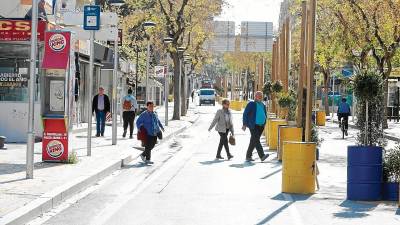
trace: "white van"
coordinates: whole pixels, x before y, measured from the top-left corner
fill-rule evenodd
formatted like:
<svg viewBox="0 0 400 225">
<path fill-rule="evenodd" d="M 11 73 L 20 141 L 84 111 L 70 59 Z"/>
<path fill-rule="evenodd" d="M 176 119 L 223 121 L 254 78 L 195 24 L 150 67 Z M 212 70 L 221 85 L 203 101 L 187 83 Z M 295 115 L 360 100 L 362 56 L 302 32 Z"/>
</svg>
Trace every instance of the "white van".
<svg viewBox="0 0 400 225">
<path fill-rule="evenodd" d="M 200 89 L 199 92 L 199 105 L 201 106 L 203 104 L 211 104 L 215 106 L 216 93 L 214 89 Z"/>
</svg>

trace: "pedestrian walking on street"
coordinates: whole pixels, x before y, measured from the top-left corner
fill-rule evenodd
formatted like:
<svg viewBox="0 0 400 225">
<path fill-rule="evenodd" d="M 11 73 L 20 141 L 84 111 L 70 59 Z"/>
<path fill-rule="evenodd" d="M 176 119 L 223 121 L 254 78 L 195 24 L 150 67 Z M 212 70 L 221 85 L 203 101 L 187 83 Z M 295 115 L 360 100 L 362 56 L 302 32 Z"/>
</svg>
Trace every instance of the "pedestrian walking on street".
<svg viewBox="0 0 400 225">
<path fill-rule="evenodd" d="M 194 96 L 195 90 L 193 90 L 191 94 L 192 102 L 194 101 Z"/>
<path fill-rule="evenodd" d="M 108 96 L 104 94 L 104 89 L 103 87 L 99 87 L 99 93 L 95 96 L 94 97 L 92 103 L 92 113 L 95 112 L 96 114 L 96 131 L 97 129 L 96 137 L 103 136 L 105 136 L 104 135 L 106 116 L 110 111 L 110 101 Z"/>
<path fill-rule="evenodd" d="M 222 109 L 219 109 L 216 113 L 214 118 L 208 130 L 211 131 L 211 129 L 215 126 L 215 130 L 219 133 L 220 137 L 220 140 L 217 152 L 216 159 L 224 159 L 221 155 L 222 147 L 226 147 L 225 148 L 227 155 L 229 161 L 233 156 L 234 155 L 230 154 L 228 140 L 228 133 L 231 132 L 232 137 L 234 134 L 234 128 L 233 123 L 232 114 L 229 108 L 230 104 L 229 100 L 225 99 L 222 102 Z"/>
<path fill-rule="evenodd" d="M 133 139 L 134 121 L 135 117 L 138 106 L 136 98 L 131 94 L 133 93 L 132 89 L 128 89 L 128 95 L 123 98 L 123 106 L 122 104 L 123 112 L 123 129 L 124 127 L 123 138 L 125 138 L 126 137 L 128 125 L 129 125 L 130 133 L 129 139 Z"/>
<path fill-rule="evenodd" d="M 139 131 L 143 127 L 147 134 L 146 133 L 145 144 L 145 148 L 144 152 L 140 155 L 141 159 L 146 163 L 153 163 L 149 160 L 151 160 L 151 151 L 154 147 L 157 141 L 157 138 L 161 139 L 162 137 L 162 132 L 160 131 L 164 131 L 164 127 L 163 126 L 158 118 L 157 114 L 154 111 L 154 103 L 150 101 L 146 103 L 147 109 L 147 110 L 142 113 L 141 114 L 138 118 L 136 122 L 136 125 Z"/>
<path fill-rule="evenodd" d="M 250 162 L 255 160 L 252 159 L 252 154 L 255 147 L 258 154 L 261 160 L 261 161 L 265 161 L 269 156 L 269 154 L 265 154 L 261 145 L 260 140 L 262 134 L 266 123 L 267 115 L 266 105 L 262 102 L 263 98 L 262 92 L 258 91 L 255 95 L 255 100 L 248 103 L 245 109 L 243 116 L 243 126 L 242 128 L 244 132 L 248 128 L 249 128 L 251 135 L 250 141 L 246 156 L 246 161 Z"/>
</svg>

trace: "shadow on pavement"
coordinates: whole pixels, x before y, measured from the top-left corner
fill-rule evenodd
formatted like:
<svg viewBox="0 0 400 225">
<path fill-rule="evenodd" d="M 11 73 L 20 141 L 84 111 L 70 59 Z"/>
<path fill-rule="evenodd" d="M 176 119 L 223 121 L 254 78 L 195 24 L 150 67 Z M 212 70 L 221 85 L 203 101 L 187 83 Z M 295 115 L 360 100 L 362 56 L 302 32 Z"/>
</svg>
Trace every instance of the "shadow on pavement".
<svg viewBox="0 0 400 225">
<path fill-rule="evenodd" d="M 0 175 L 10 174 L 22 172 L 26 170 L 26 165 L 24 164 L 16 164 L 0 163 Z M 64 165 L 65 164 L 59 163 L 52 163 L 40 162 L 36 162 L 34 165 L 34 169 L 43 169 L 58 166 Z"/>
<path fill-rule="evenodd" d="M 292 202 L 301 201 L 305 201 L 311 198 L 312 195 L 295 194 L 281 193 L 275 196 L 276 197 L 271 198 L 272 200 L 281 201 L 288 201 Z M 285 197 L 285 195 L 288 196 L 290 197 Z"/>
<path fill-rule="evenodd" d="M 336 217 L 343 218 L 361 218 L 369 216 L 368 212 L 373 210 L 378 206 L 374 203 L 363 203 L 346 200 L 339 205 L 342 207 L 342 212 L 334 213 L 335 218 Z"/>
<path fill-rule="evenodd" d="M 18 178 L 20 179 L 16 179 L 7 181 L 0 182 L 0 184 L 4 184 L 16 182 L 20 181 L 27 180 L 26 178 Z"/>
<path fill-rule="evenodd" d="M 238 164 L 234 164 L 230 165 L 230 167 L 239 168 L 243 168 L 250 167 L 256 165 L 255 163 L 251 162 L 246 162 L 244 163 Z"/>
<path fill-rule="evenodd" d="M 395 214 L 400 216 L 400 208 L 398 208 L 396 212 L 397 213 Z"/>
<path fill-rule="evenodd" d="M 288 202 L 276 210 L 274 211 L 265 218 L 264 219 L 257 223 L 255 224 L 258 225 L 268 224 L 268 222 L 280 213 L 284 211 L 287 208 L 295 202 Z"/>
<path fill-rule="evenodd" d="M 259 179 L 266 179 L 282 171 L 282 169 L 278 169 L 278 170 L 272 172 L 265 176 Z"/>
<path fill-rule="evenodd" d="M 204 161 L 200 162 L 200 164 L 205 165 L 209 165 L 218 164 L 224 162 L 225 162 L 225 160 L 221 160 L 213 159 L 215 160 L 208 161 Z"/>
<path fill-rule="evenodd" d="M 325 155 L 322 157 L 320 157 L 319 162 L 321 163 L 325 163 L 331 165 L 329 166 L 342 167 L 346 167 L 347 165 L 347 159 L 348 158 L 339 156 L 331 155 Z"/>
<path fill-rule="evenodd" d="M 131 165 L 125 165 L 122 169 L 138 168 L 141 168 L 148 167 L 152 166 L 152 164 L 148 164 L 143 162 L 141 162 Z"/>
</svg>

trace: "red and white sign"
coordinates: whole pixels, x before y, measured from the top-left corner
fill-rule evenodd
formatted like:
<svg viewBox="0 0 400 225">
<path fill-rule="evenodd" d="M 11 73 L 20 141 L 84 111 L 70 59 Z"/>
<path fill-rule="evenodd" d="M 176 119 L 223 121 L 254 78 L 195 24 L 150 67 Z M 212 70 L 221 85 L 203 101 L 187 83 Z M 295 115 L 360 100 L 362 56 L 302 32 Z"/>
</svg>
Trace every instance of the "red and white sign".
<svg viewBox="0 0 400 225">
<path fill-rule="evenodd" d="M 42 161 L 49 161 L 64 162 L 68 160 L 68 135 L 66 131 L 66 126 L 64 118 L 57 119 L 51 118 L 43 118 L 44 125 L 44 129 L 42 145 Z"/>
<path fill-rule="evenodd" d="M 16 20 L 4 19 L 0 19 L 0 41 L 29 41 L 31 37 L 31 21 L 29 20 Z M 44 21 L 39 21 L 38 26 L 38 40 L 40 41 L 44 41 L 44 34 L 46 29 L 47 23 Z"/>
<path fill-rule="evenodd" d="M 45 50 L 43 59 L 42 68 L 47 69 L 67 69 L 68 63 L 70 52 L 71 42 L 70 44 L 71 36 L 71 32 L 46 32 L 45 37 Z"/>
<path fill-rule="evenodd" d="M 153 76 L 160 78 L 161 78 L 165 77 L 166 73 L 166 69 L 167 70 L 165 66 L 155 66 L 154 71 L 155 69 L 155 75 Z"/>
</svg>

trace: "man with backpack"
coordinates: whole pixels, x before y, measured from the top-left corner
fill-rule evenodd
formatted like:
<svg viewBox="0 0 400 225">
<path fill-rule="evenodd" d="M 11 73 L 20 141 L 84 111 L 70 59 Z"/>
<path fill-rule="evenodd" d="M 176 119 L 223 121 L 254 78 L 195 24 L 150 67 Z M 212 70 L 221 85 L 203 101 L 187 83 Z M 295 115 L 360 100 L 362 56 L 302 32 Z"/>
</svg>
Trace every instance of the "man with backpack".
<svg viewBox="0 0 400 225">
<path fill-rule="evenodd" d="M 133 138 L 134 122 L 136 111 L 138 108 L 137 100 L 135 98 L 132 94 L 132 89 L 128 89 L 128 95 L 124 97 L 122 102 L 123 112 L 123 126 L 124 130 L 123 135 L 124 139 L 126 136 L 128 126 L 129 124 L 130 132 L 130 139 L 132 139 Z"/>
</svg>

